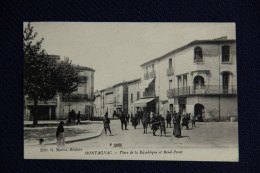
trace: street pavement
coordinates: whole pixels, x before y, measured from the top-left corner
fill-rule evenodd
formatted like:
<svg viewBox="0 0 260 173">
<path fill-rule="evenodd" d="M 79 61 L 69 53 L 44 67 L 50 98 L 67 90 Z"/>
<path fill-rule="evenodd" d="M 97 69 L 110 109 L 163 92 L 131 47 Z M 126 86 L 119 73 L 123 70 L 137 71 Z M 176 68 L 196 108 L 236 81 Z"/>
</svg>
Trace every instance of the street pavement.
<svg viewBox="0 0 260 173">
<path fill-rule="evenodd" d="M 192 128 L 190 123 L 190 129 L 186 130 L 183 126 L 182 134 L 182 138 L 175 138 L 172 134 L 174 128 L 167 128 L 166 131 L 167 132 L 166 136 L 160 136 L 160 130 L 156 131 L 156 136 L 153 136 L 152 132 L 151 127 L 148 127 L 148 133 L 143 135 L 142 125 L 138 125 L 136 130 L 130 124 L 127 126 L 128 130 L 121 130 L 120 120 L 111 120 L 110 128 L 111 126 L 112 136 L 106 135 L 103 131 L 101 136 L 96 138 L 84 141 L 77 142 L 66 144 L 66 147 L 74 147 L 89 148 L 94 147 L 99 148 L 110 148 L 116 144 L 122 145 L 122 148 L 138 148 L 142 147 L 149 148 L 158 148 L 156 147 L 165 148 L 228 148 L 238 148 L 238 122 L 197 122 L 196 127 Z"/>
<path fill-rule="evenodd" d="M 24 143 L 25 147 L 39 145 L 39 139 L 42 138 L 46 141 L 44 143 L 45 145 L 56 144 L 56 131 L 59 121 L 40 121 L 38 122 L 38 126 L 34 127 L 27 126 L 32 124 L 32 121 L 28 121 L 30 122 L 25 122 L 24 133 Z M 80 125 L 71 125 L 67 126 L 67 125 L 64 126 L 65 132 L 65 136 L 66 142 L 71 142 L 80 141 L 93 138 L 94 137 L 98 137 L 102 133 L 103 127 L 103 123 L 100 121 L 82 121 Z M 73 132 L 73 135 L 69 135 L 72 134 Z"/>
</svg>

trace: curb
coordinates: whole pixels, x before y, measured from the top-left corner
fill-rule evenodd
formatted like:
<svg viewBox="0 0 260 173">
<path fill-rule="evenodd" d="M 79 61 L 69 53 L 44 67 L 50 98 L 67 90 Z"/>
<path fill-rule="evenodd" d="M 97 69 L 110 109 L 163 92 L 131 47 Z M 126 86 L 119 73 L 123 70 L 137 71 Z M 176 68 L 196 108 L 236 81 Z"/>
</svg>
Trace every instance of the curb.
<svg viewBox="0 0 260 173">
<path fill-rule="evenodd" d="M 102 126 L 95 135 L 84 138 L 75 139 L 67 141 L 65 141 L 66 144 L 76 142 L 87 140 L 92 139 L 98 137 L 102 134 L 104 128 L 102 127 L 104 126 Z M 44 144 L 45 145 L 53 145 L 57 143 L 58 142 L 52 142 Z"/>
</svg>

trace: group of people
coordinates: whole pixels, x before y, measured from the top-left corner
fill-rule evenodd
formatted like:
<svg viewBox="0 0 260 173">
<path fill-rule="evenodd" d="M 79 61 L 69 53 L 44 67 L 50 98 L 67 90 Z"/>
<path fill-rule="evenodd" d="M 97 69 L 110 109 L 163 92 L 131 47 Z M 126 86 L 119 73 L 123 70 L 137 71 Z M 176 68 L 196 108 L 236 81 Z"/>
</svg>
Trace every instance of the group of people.
<svg viewBox="0 0 260 173">
<path fill-rule="evenodd" d="M 80 124 L 81 116 L 80 112 L 81 113 L 82 112 L 78 111 L 77 115 L 74 109 L 73 109 L 69 112 L 68 117 L 67 123 L 72 123 L 77 125 Z M 76 121 L 77 118 L 77 123 Z"/>
<path fill-rule="evenodd" d="M 156 116 L 152 110 L 150 113 L 145 113 L 142 111 L 138 111 L 133 115 L 132 113 L 130 117 L 129 114 L 121 111 L 118 115 L 115 111 L 113 115 L 113 116 L 117 116 L 120 119 L 121 123 L 121 129 L 124 130 L 128 130 L 127 126 L 129 123 L 129 116 L 133 127 L 136 129 L 136 126 L 142 123 L 144 131 L 143 133 L 147 133 L 147 127 L 150 126 L 154 136 L 156 135 L 156 132 L 159 128 L 162 137 L 163 133 L 166 137 L 166 130 L 165 119 L 161 114 Z M 167 124 L 167 128 L 170 127 L 171 129 L 171 125 L 173 122 L 173 134 L 176 138 L 181 136 L 181 128 L 182 130 L 184 125 L 188 131 L 189 127 L 189 123 L 191 120 L 192 126 L 193 127 L 195 127 L 195 122 L 197 121 L 196 117 L 193 116 L 192 120 L 191 118 L 191 114 L 189 113 L 182 115 L 181 112 L 177 113 L 174 111 L 171 115 L 169 111 L 167 111 L 166 120 Z M 109 125 L 110 121 L 108 117 L 108 113 L 106 113 L 105 118 L 103 122 L 104 122 L 105 134 L 107 128 L 110 132 L 111 135 L 110 125 L 109 127 Z"/>
</svg>

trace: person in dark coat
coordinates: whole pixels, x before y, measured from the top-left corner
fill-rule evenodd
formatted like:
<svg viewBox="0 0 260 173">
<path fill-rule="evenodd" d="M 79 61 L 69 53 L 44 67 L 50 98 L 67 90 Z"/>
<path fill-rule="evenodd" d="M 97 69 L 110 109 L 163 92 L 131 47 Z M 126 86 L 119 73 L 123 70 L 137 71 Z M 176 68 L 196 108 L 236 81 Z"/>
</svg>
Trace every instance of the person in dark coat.
<svg viewBox="0 0 260 173">
<path fill-rule="evenodd" d="M 138 114 L 136 112 L 132 119 L 132 127 L 133 125 L 135 130 L 136 128 L 136 127 L 138 124 Z"/>
<path fill-rule="evenodd" d="M 65 142 L 65 141 L 64 126 L 63 128 L 64 123 L 62 120 L 59 124 L 59 125 L 56 132 L 57 144 L 57 146 L 64 146 Z"/>
<path fill-rule="evenodd" d="M 127 112 L 126 117 L 127 124 L 129 124 L 129 119 L 130 117 L 128 113 Z"/>
<path fill-rule="evenodd" d="M 197 127 L 195 125 L 196 119 L 196 118 L 197 117 L 193 116 L 191 121 L 192 123 L 192 127 Z"/>
<path fill-rule="evenodd" d="M 151 121 L 152 126 L 151 129 L 153 132 L 153 136 L 157 136 L 155 134 L 156 132 L 159 128 L 160 123 L 158 117 L 157 118 L 154 114 Z"/>
<path fill-rule="evenodd" d="M 173 119 L 174 128 L 173 131 L 173 135 L 176 137 L 181 137 L 181 128 L 180 123 L 181 119 L 181 115 L 180 114 L 178 115 L 174 118 Z"/>
<path fill-rule="evenodd" d="M 166 132 L 165 123 L 165 119 L 164 116 L 163 118 L 161 114 L 159 117 L 160 125 L 160 129 L 161 135 L 162 137 L 162 131 L 166 137 Z"/>
<path fill-rule="evenodd" d="M 184 116 L 182 120 L 182 127 L 185 126 L 186 126 L 187 131 L 189 129 L 189 125 L 187 124 L 189 124 L 189 120 L 187 119 L 189 119 L 187 115 L 184 115 Z"/>
<path fill-rule="evenodd" d="M 72 118 L 71 115 L 71 111 L 69 111 L 68 114 L 68 119 L 67 123 L 71 123 Z"/>
<path fill-rule="evenodd" d="M 117 116 L 117 114 L 115 110 L 113 113 L 113 120 L 115 116 L 116 118 Z"/>
<path fill-rule="evenodd" d="M 79 110 L 76 116 L 77 118 L 77 123 L 75 124 L 80 124 L 81 114 L 80 116 L 80 112 Z"/>
<path fill-rule="evenodd" d="M 125 130 L 129 130 L 127 128 L 127 124 L 126 117 L 124 112 L 121 112 L 120 120 L 121 122 L 121 129 L 123 130 L 124 129 L 123 126 L 125 126 Z"/>
<path fill-rule="evenodd" d="M 72 108 L 71 114 L 72 120 L 75 125 L 76 115 L 74 108 L 73 110 Z"/>
<path fill-rule="evenodd" d="M 107 136 L 107 129 L 110 133 L 110 137 L 112 135 L 110 127 L 110 119 L 108 117 L 108 112 L 106 112 L 105 116 L 103 117 L 105 117 L 103 121 L 105 133 Z"/>
<path fill-rule="evenodd" d="M 168 110 L 167 112 L 166 118 L 167 124 L 167 129 L 168 127 L 168 123 L 171 129 L 171 116 Z"/>
</svg>

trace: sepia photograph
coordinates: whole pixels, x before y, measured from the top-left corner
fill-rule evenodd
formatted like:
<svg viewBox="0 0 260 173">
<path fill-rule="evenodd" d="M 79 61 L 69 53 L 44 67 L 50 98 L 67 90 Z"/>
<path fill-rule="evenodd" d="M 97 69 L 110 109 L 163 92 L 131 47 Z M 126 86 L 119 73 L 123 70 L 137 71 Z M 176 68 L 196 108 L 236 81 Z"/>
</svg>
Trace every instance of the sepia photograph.
<svg viewBox="0 0 260 173">
<path fill-rule="evenodd" d="M 150 160 L 181 161 L 214 161 L 239 162 L 238 116 L 237 87 L 236 23 L 205 23 L 143 22 L 27 22 L 23 23 L 23 63 L 24 159 L 60 159 L 93 160 Z"/>
</svg>

